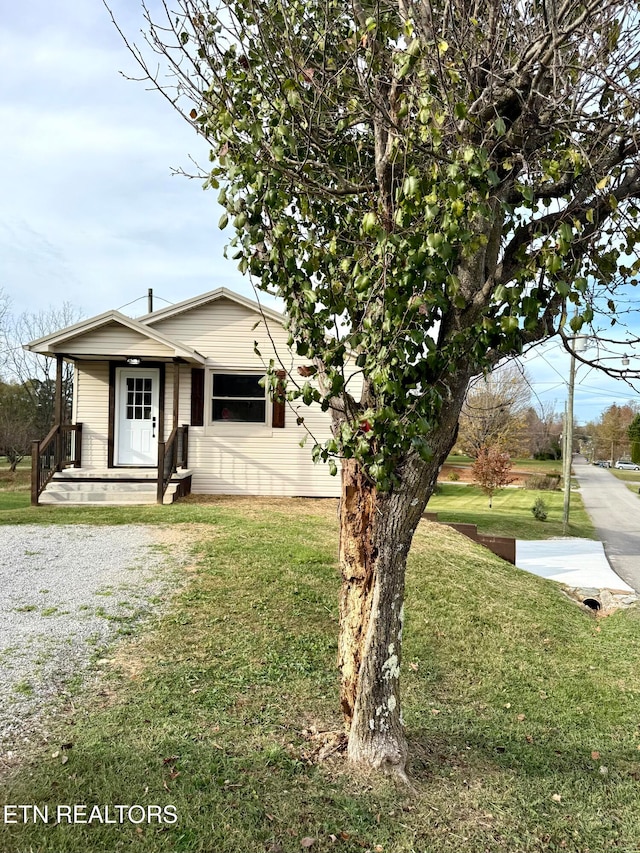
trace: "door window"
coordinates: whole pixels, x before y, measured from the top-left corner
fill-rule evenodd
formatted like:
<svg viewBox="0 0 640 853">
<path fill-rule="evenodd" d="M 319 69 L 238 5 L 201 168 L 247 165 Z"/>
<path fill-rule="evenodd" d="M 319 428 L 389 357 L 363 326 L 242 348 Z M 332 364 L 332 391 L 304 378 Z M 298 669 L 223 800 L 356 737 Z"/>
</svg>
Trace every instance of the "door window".
<svg viewBox="0 0 640 853">
<path fill-rule="evenodd" d="M 127 377 L 126 381 L 127 385 L 126 414 L 127 420 L 149 420 L 151 417 L 152 401 L 152 379 L 148 377 Z"/>
</svg>

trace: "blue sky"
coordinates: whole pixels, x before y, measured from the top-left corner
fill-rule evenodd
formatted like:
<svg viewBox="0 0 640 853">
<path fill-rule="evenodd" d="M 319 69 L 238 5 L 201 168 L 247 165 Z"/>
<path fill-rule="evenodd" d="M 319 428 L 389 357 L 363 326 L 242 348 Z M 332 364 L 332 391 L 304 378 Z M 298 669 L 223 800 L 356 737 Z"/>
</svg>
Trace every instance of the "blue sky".
<svg viewBox="0 0 640 853">
<path fill-rule="evenodd" d="M 152 286 L 158 307 L 223 285 L 253 298 L 250 284 L 222 254 L 225 238 L 216 226 L 221 212 L 214 192 L 203 192 L 199 182 L 170 174 L 172 167 L 191 168 L 190 157 L 206 165 L 207 147 L 157 93 L 146 91 L 143 84 L 126 81 L 119 72 L 135 75 L 137 70 L 100 0 L 34 0 L 24 4 L 6 4 L 0 23 L 0 166 L 4 193 L 0 205 L 0 287 L 10 294 L 16 314 L 68 300 L 88 316 L 140 300 L 126 310 L 134 315 L 146 312 L 146 290 Z M 526 360 L 535 395 L 564 407 L 569 361 L 554 344 Z M 623 382 L 613 382 L 583 367 L 577 372 L 576 413 L 580 422 L 597 416 L 606 406 L 635 397 Z M 110 6 L 126 35 L 139 43 L 143 12 L 136 0 L 113 0 Z"/>
</svg>

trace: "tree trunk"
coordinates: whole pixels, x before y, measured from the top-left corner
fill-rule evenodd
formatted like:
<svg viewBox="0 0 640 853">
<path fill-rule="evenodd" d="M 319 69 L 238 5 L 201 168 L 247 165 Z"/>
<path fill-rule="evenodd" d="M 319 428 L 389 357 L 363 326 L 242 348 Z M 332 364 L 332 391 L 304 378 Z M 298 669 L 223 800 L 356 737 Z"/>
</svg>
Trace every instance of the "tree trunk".
<svg viewBox="0 0 640 853">
<path fill-rule="evenodd" d="M 340 508 L 340 560 L 342 576 L 340 611 L 339 664 L 342 676 L 341 704 L 349 734 L 347 754 L 350 761 L 403 776 L 408 751 L 401 716 L 399 682 L 402 645 L 403 608 L 406 561 L 412 538 L 431 490 L 429 479 L 435 480 L 436 473 L 416 459 L 405 465 L 401 485 L 388 493 L 378 493 L 354 460 L 342 461 L 342 496 Z"/>
</svg>

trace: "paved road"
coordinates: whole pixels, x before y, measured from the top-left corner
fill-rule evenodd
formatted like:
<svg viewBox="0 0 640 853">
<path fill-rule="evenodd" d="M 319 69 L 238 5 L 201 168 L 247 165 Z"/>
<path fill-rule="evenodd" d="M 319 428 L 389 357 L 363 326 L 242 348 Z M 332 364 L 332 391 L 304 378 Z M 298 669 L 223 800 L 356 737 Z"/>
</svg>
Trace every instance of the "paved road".
<svg viewBox="0 0 640 853">
<path fill-rule="evenodd" d="M 605 552 L 614 571 L 640 594 L 640 496 L 631 492 L 623 482 L 615 478 L 610 471 L 588 464 L 583 457 L 576 456 L 573 463 L 573 471 L 579 483 L 581 495 L 586 509 L 594 524 L 598 536 L 604 544 Z"/>
</svg>

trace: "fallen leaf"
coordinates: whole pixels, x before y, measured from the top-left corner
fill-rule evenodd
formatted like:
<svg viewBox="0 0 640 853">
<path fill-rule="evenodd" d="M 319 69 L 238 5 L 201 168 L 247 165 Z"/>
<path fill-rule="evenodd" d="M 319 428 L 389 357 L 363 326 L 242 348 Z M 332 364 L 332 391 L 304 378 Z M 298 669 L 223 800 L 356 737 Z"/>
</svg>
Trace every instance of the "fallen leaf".
<svg viewBox="0 0 640 853">
<path fill-rule="evenodd" d="M 597 751 L 595 750 L 591 752 L 591 758 L 594 760 L 598 760 L 600 757 L 600 753 Z"/>
<path fill-rule="evenodd" d="M 562 797 L 561 796 L 561 795 L 556 793 L 552 795 L 552 800 L 556 802 L 561 802 Z"/>
<path fill-rule="evenodd" d="M 526 719 L 526 715 L 523 713 L 517 715 L 517 720 L 520 722 L 524 721 Z"/>
<path fill-rule="evenodd" d="M 600 774 L 604 776 L 608 775 L 608 767 L 604 766 L 600 766 L 599 769 Z"/>
<path fill-rule="evenodd" d="M 309 848 L 315 843 L 315 839 L 311 837 L 306 837 L 302 838 L 300 843 L 302 848 Z"/>
<path fill-rule="evenodd" d="M 66 764 L 69 760 L 68 756 L 67 755 L 63 755 L 61 759 L 61 764 Z"/>
<path fill-rule="evenodd" d="M 440 710 L 436 709 L 431 709 L 431 711 L 432 715 L 436 716 L 436 715 L 440 714 Z"/>
<path fill-rule="evenodd" d="M 53 758 L 54 759 L 59 757 L 60 753 L 59 751 L 55 751 L 55 752 L 51 754 L 51 758 Z"/>
<path fill-rule="evenodd" d="M 511 703 L 509 702 L 504 705 L 505 710 L 506 709 L 510 709 L 511 707 Z"/>
<path fill-rule="evenodd" d="M 340 834 L 340 838 L 343 840 L 349 840 L 350 836 L 350 834 L 344 831 L 343 830 Z"/>
<path fill-rule="evenodd" d="M 412 662 L 410 662 L 409 665 L 412 670 L 417 671 L 419 667 L 418 663 Z"/>
<path fill-rule="evenodd" d="M 171 764 L 175 763 L 179 758 L 179 756 L 171 756 L 163 759 L 163 763 L 164 765 Z"/>
<path fill-rule="evenodd" d="M 171 792 L 171 790 L 168 785 L 166 781 L 167 780 L 163 780 L 163 787 L 167 792 Z"/>
</svg>

